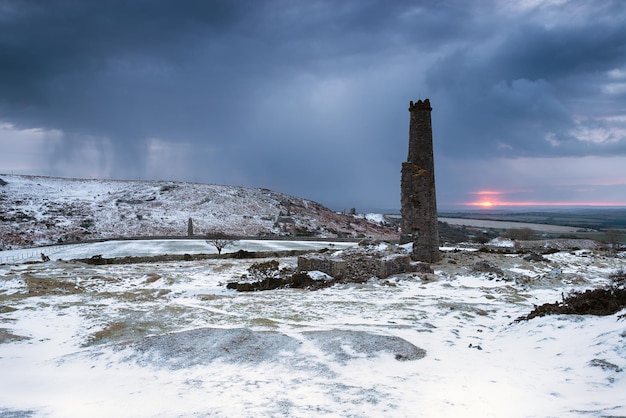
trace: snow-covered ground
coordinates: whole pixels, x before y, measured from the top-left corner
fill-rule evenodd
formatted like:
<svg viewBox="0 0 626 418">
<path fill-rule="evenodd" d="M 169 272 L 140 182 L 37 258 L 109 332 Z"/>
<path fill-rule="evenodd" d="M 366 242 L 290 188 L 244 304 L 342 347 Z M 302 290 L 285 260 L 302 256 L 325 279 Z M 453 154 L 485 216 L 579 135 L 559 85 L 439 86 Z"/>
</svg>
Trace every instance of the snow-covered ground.
<svg viewBox="0 0 626 418">
<path fill-rule="evenodd" d="M 517 256 L 502 256 L 500 268 L 520 279 L 505 280 L 492 274 L 474 272 L 459 261 L 463 257 L 482 257 L 477 253 L 450 252 L 434 265 L 435 275 L 404 274 L 383 280 L 374 279 L 362 284 L 343 284 L 317 291 L 286 289 L 263 292 L 239 293 L 225 289 L 225 283 L 243 275 L 254 260 L 225 259 L 183 262 L 93 266 L 63 260 L 97 254 L 120 255 L 122 243 L 112 242 L 79 246 L 54 256 L 49 263 L 0 264 L 0 416 L 102 417 L 147 417 L 194 416 L 243 417 L 275 416 L 504 417 L 626 416 L 626 321 L 612 317 L 550 316 L 517 323 L 513 321 L 536 305 L 561 299 L 561 294 L 606 283 L 608 274 L 626 266 L 626 259 L 587 252 L 561 252 L 545 256 L 549 261 L 530 263 Z M 132 253 L 209 252 L 208 244 L 185 241 L 166 242 L 132 241 Z M 295 266 L 296 258 L 281 258 L 281 266 Z M 258 245 L 280 245 L 261 241 Z"/>
</svg>

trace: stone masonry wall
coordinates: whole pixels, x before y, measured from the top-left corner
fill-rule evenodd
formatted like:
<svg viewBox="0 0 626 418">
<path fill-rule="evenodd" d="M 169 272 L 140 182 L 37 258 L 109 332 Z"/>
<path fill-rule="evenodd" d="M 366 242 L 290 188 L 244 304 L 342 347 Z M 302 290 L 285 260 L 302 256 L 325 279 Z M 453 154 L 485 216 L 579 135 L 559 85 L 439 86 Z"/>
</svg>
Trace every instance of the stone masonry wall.
<svg viewBox="0 0 626 418">
<path fill-rule="evenodd" d="M 397 274 L 413 271 L 413 267 L 409 256 L 404 254 L 395 254 L 382 257 L 374 255 L 368 255 L 350 256 L 347 258 L 338 258 L 331 255 L 311 254 L 298 257 L 298 271 L 321 271 L 337 279 L 353 282 L 361 282 L 369 280 L 373 276 L 380 278 L 384 278 Z"/>
</svg>

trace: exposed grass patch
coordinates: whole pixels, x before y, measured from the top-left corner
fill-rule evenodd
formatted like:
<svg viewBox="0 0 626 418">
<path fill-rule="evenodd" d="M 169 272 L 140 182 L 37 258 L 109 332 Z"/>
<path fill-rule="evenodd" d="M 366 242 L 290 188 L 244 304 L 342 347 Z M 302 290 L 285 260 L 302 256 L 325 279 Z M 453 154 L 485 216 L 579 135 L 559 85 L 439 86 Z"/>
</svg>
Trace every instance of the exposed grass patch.
<svg viewBox="0 0 626 418">
<path fill-rule="evenodd" d="M 0 314 L 8 313 L 16 311 L 18 309 L 8 306 L 4 305 L 0 305 Z"/>
<path fill-rule="evenodd" d="M 116 283 L 120 281 L 120 279 L 118 278 L 113 278 L 100 275 L 94 275 L 96 276 L 92 276 L 88 279 L 91 281 L 102 281 L 108 283 Z"/>
<path fill-rule="evenodd" d="M 114 292 L 110 291 L 98 293 L 98 297 L 115 299 L 118 302 L 127 303 L 150 302 L 155 302 L 160 298 L 172 292 L 170 289 L 134 289 L 132 290 L 125 290 L 121 292 Z"/>
<path fill-rule="evenodd" d="M 236 266 L 236 264 L 234 263 L 225 262 L 225 263 L 216 264 L 211 266 L 212 268 L 213 273 L 221 273 L 229 270 Z"/>
<path fill-rule="evenodd" d="M 161 331 L 161 324 L 154 321 L 147 321 L 135 322 L 127 320 L 122 321 L 117 321 L 109 323 L 102 329 L 90 335 L 87 340 L 83 345 L 85 347 L 94 345 L 138 339 L 148 335 L 157 333 L 157 331 Z"/>
<path fill-rule="evenodd" d="M 198 297 L 201 301 L 212 301 L 220 299 L 224 297 L 223 295 L 211 294 L 199 294 Z"/>
<path fill-rule="evenodd" d="M 108 324 L 105 328 L 90 335 L 87 342 L 84 346 L 88 346 L 110 341 L 117 340 L 120 336 L 124 334 L 128 328 L 127 324 L 123 322 L 115 322 Z"/>
<path fill-rule="evenodd" d="M 157 281 L 161 278 L 161 275 L 158 274 L 153 272 L 154 273 L 148 273 L 145 282 L 146 284 L 153 283 Z"/>
<path fill-rule="evenodd" d="M 7 343 L 29 339 L 29 337 L 22 336 L 14 334 L 10 332 L 6 329 L 4 328 L 0 328 L 0 344 Z"/>
<path fill-rule="evenodd" d="M 28 289 L 28 294 L 32 296 L 53 295 L 74 294 L 83 293 L 85 290 L 73 283 L 47 278 L 41 278 L 29 275 L 25 275 L 24 279 Z"/>
</svg>

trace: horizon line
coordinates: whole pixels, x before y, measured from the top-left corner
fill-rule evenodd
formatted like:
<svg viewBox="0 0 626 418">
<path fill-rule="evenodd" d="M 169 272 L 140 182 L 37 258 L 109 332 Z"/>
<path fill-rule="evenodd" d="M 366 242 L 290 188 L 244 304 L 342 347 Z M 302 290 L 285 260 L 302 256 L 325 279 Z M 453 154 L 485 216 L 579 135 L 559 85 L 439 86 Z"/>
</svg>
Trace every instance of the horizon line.
<svg viewBox="0 0 626 418">
<path fill-rule="evenodd" d="M 521 202 L 509 201 L 505 202 L 493 201 L 482 201 L 478 202 L 469 202 L 459 203 L 458 206 L 471 207 L 482 209 L 505 208 L 508 207 L 570 207 L 574 208 L 587 207 L 602 207 L 613 208 L 626 207 L 626 202 L 532 202 L 534 201 L 526 202 Z"/>
</svg>

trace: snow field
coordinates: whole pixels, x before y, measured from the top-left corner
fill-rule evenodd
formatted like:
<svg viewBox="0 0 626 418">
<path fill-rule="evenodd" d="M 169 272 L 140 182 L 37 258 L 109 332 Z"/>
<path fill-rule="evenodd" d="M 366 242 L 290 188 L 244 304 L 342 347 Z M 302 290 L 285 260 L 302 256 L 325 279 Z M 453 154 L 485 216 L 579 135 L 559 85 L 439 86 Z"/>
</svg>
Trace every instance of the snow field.
<svg viewBox="0 0 626 418">
<path fill-rule="evenodd" d="M 0 412 L 31 411 L 36 415 L 57 417 L 88 416 L 242 416 L 326 416 L 452 417 L 465 416 L 497 417 L 626 415 L 626 380 L 622 371 L 592 364 L 608 364 L 626 370 L 626 323 L 615 315 L 606 317 L 574 316 L 549 316 L 515 324 L 514 319 L 529 312 L 533 305 L 560 299 L 561 293 L 605 283 L 607 273 L 624 267 L 624 258 L 587 257 L 580 253 L 561 252 L 548 256 L 562 271 L 576 270 L 586 281 L 559 282 L 548 274 L 554 266 L 533 263 L 530 273 L 512 258 L 507 259 L 530 283 L 517 283 L 494 279 L 485 273 L 448 274 L 434 266 L 436 281 L 423 281 L 414 273 L 358 284 L 342 284 L 315 292 L 292 289 L 246 293 L 225 290 L 225 283 L 244 274 L 251 263 L 259 261 L 228 259 L 150 264 L 94 266 L 57 261 L 43 264 L 0 265 L 0 309 L 0 330 L 29 339 L 11 340 L 0 344 Z M 148 337 L 205 328 L 244 329 L 293 337 L 299 346 L 295 351 L 287 346 L 269 358 L 262 357 L 235 361 L 226 355 L 208 363 L 198 363 L 178 352 L 178 367 L 167 366 L 172 361 L 128 344 Z M 398 361 L 392 351 L 371 356 L 345 341 L 337 353 L 322 350 L 306 333 L 327 330 L 397 336 L 426 351 L 424 359 Z M 75 294 L 28 295 L 26 281 L 33 277 L 74 283 L 84 290 Z M 73 249 L 74 254 L 112 253 L 120 248 L 119 243 Z M 133 241 L 133 251 L 161 252 L 160 242 Z M 295 265 L 296 258 L 281 258 L 281 266 Z M 193 244 L 181 240 L 179 249 Z"/>
</svg>

